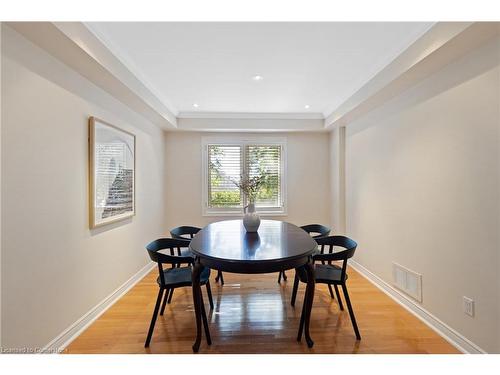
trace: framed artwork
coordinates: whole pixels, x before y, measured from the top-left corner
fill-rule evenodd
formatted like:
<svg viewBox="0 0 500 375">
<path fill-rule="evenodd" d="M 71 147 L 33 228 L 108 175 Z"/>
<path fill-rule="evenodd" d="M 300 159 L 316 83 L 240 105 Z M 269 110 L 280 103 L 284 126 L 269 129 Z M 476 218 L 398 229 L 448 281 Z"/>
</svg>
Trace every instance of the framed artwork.
<svg viewBox="0 0 500 375">
<path fill-rule="evenodd" d="M 135 214 L 135 135 L 118 128 L 95 117 L 89 117 L 89 182 L 90 200 L 90 228 L 94 228 L 131 217 Z"/>
</svg>

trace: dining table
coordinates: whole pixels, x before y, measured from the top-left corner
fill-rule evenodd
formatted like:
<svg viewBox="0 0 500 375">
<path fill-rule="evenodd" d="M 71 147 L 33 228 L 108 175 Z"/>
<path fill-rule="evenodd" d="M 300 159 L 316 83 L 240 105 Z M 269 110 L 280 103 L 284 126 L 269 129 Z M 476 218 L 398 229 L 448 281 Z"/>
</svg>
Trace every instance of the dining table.
<svg viewBox="0 0 500 375">
<path fill-rule="evenodd" d="M 212 223 L 201 229 L 190 242 L 189 248 L 194 256 L 194 260 L 192 272 L 192 286 L 196 325 L 196 338 L 192 348 L 194 352 L 198 352 L 200 347 L 203 322 L 207 344 L 211 344 L 210 332 L 203 303 L 200 284 L 200 275 L 205 267 L 215 270 L 232 273 L 249 274 L 273 273 L 291 269 L 295 269 L 299 278 L 307 284 L 298 330 L 297 341 L 301 341 L 303 331 L 309 349 L 315 344 L 310 335 L 309 328 L 315 288 L 314 266 L 312 256 L 318 246 L 312 237 L 302 229 L 293 224 L 276 220 L 262 220 L 257 232 L 247 232 L 241 220 L 225 220 Z"/>
</svg>

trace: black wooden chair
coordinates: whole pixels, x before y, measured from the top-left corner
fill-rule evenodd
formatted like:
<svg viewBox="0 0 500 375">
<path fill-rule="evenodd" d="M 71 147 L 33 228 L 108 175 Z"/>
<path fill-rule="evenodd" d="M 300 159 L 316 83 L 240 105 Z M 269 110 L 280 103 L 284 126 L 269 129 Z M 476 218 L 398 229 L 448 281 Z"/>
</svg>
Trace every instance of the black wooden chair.
<svg viewBox="0 0 500 375">
<path fill-rule="evenodd" d="M 355 334 L 359 341 L 361 338 L 353 310 L 348 293 L 346 283 L 348 276 L 346 272 L 348 259 L 353 256 L 357 247 L 356 242 L 349 238 L 344 236 L 331 236 L 327 237 L 317 238 L 316 241 L 321 249 L 319 254 L 314 255 L 313 260 L 322 262 L 322 264 L 315 264 L 315 279 L 316 283 L 331 285 L 335 287 L 339 304 L 341 310 L 343 310 L 342 304 L 338 290 L 338 286 L 342 287 L 343 292 Z M 294 306 L 297 292 L 299 279 L 303 282 L 307 282 L 307 276 L 304 274 L 299 274 L 294 285 L 292 293 L 292 306 Z M 341 267 L 331 262 L 338 261 L 342 262 Z M 334 252 L 335 247 L 344 248 L 340 251 Z M 303 323 L 301 318 L 301 328 Z M 300 327 L 299 332 L 302 332 Z"/>
<path fill-rule="evenodd" d="M 191 226 L 181 226 L 179 227 L 173 228 L 170 232 L 172 238 L 183 239 L 192 239 L 196 233 L 197 234 L 201 229 L 202 228 Z"/>
<path fill-rule="evenodd" d="M 180 239 L 184 239 L 191 240 L 194 236 L 197 233 L 202 229 L 198 227 L 188 226 L 181 226 L 175 228 L 170 231 L 172 238 Z M 217 283 L 220 279 L 221 284 L 224 285 L 224 281 L 222 272 L 218 270 L 215 280 Z M 192 256 L 192 253 L 191 255 L 189 251 L 189 255 Z M 188 255 L 188 253 L 185 254 Z"/>
<path fill-rule="evenodd" d="M 312 236 L 314 238 L 326 237 L 330 234 L 331 230 L 330 228 L 320 224 L 308 224 L 310 225 L 306 225 L 299 227 L 302 229 Z M 284 270 L 279 273 L 278 279 L 278 283 L 282 282 L 280 281 L 282 277 L 284 281 L 288 280 Z"/>
<path fill-rule="evenodd" d="M 169 238 L 162 238 L 154 241 L 147 245 L 146 248 L 151 259 L 158 264 L 159 275 L 157 281 L 159 288 L 157 299 L 145 344 L 145 347 L 149 347 L 159 309 L 161 315 L 163 315 L 167 300 L 171 298 L 171 294 L 175 288 L 186 287 L 192 286 L 191 271 L 191 265 L 181 267 L 182 264 L 188 264 L 192 263 L 192 257 L 181 255 L 181 249 L 185 248 L 189 245 L 189 241 Z M 213 303 L 209 280 L 210 273 L 210 269 L 207 268 L 203 270 L 200 279 L 200 285 L 206 285 L 207 293 L 211 309 L 213 309 Z M 205 309 L 202 302 L 202 309 L 203 321 L 206 333 L 208 330 L 208 324 Z M 163 268 L 163 264 L 170 264 L 171 268 Z M 160 311 L 160 306 L 163 296 L 163 302 Z M 161 251 L 168 250 L 169 254 Z M 209 338 L 209 333 L 206 337 Z"/>
</svg>

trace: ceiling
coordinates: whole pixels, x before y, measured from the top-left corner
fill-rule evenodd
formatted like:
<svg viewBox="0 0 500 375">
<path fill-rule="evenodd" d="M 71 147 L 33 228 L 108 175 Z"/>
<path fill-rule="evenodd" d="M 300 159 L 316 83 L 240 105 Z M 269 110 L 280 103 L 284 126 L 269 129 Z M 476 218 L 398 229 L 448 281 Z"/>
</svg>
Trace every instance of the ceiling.
<svg viewBox="0 0 500 375">
<path fill-rule="evenodd" d="M 305 117 L 318 118 L 326 117 L 431 27 L 432 23 L 205 23 L 185 23 L 102 22 L 85 24 L 157 98 L 178 117 L 198 117 L 212 113 L 269 114 L 298 114 Z M 263 76 L 262 80 L 256 81 L 251 78 L 257 75 Z"/>
</svg>

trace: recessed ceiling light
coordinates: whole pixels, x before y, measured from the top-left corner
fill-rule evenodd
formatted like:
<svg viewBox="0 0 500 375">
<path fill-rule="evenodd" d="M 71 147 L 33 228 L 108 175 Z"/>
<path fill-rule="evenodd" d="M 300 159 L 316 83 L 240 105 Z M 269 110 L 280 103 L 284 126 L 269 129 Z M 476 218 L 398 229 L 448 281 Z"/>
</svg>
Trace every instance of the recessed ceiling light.
<svg viewBox="0 0 500 375">
<path fill-rule="evenodd" d="M 256 75 L 251 78 L 255 81 L 259 81 L 263 80 L 263 76 L 259 75 Z"/>
<path fill-rule="evenodd" d="M 199 104 L 195 103 L 193 105 L 194 108 L 198 108 L 199 106 Z"/>
<path fill-rule="evenodd" d="M 310 105 L 306 104 L 304 107 L 305 109 L 309 109 L 310 107 Z"/>
</svg>

